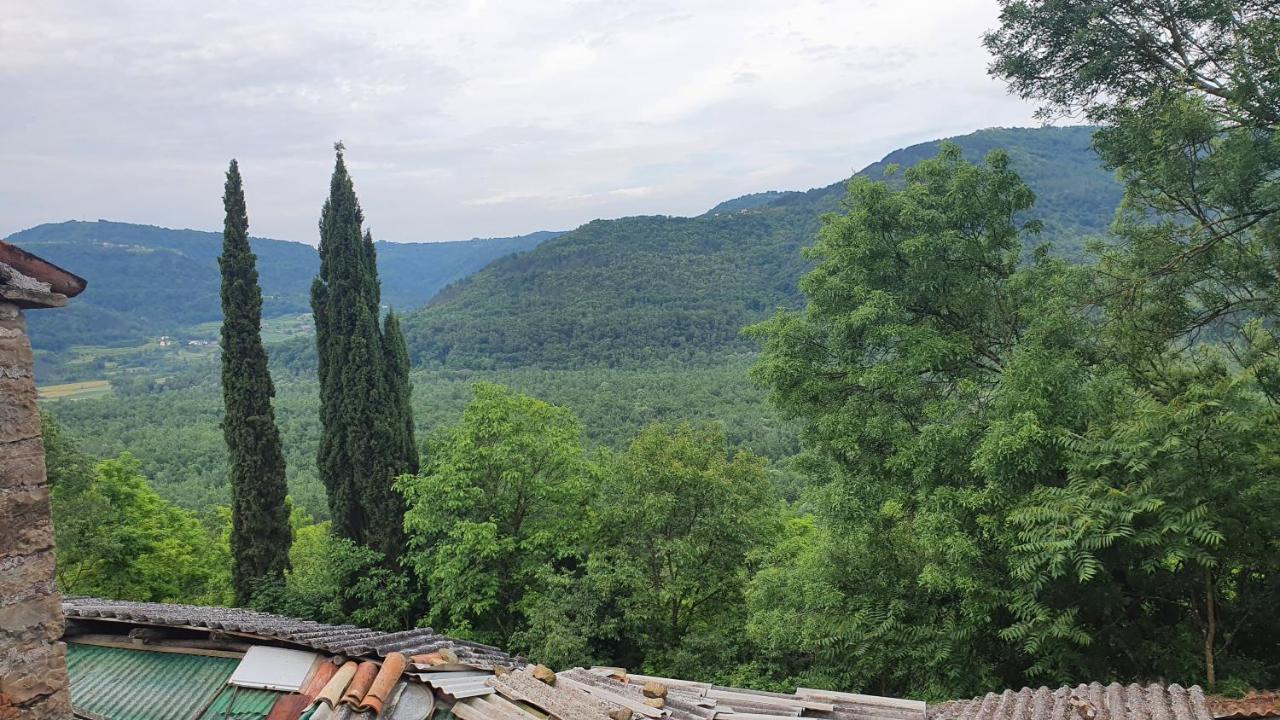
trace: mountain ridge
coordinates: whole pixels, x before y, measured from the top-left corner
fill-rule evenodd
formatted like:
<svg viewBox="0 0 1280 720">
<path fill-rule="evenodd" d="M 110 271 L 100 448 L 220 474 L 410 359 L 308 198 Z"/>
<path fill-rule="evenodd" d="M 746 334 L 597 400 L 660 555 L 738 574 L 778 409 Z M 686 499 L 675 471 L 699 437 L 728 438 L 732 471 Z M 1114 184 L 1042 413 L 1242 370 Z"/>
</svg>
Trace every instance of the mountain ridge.
<svg viewBox="0 0 1280 720">
<path fill-rule="evenodd" d="M 415 363 L 479 369 L 532 366 L 564 368 L 584 363 L 623 366 L 657 359 L 687 361 L 755 348 L 739 331 L 779 307 L 796 307 L 801 301 L 796 284 L 809 265 L 799 250 L 812 243 L 824 213 L 840 210 L 848 179 L 805 191 L 771 191 L 732 198 L 695 217 L 651 215 L 592 221 L 517 257 L 498 259 L 484 269 L 442 289 L 426 306 L 404 318 L 406 336 Z M 891 165 L 911 165 L 933 155 L 946 139 L 957 143 L 975 162 L 994 149 L 1003 149 L 1040 199 L 1028 217 L 1044 221 L 1043 239 L 1056 241 L 1060 254 L 1078 256 L 1085 237 L 1105 231 L 1120 200 L 1121 188 L 1091 150 L 1092 127 L 1075 126 L 1060 128 L 990 128 L 954 138 L 935 140 L 895 150 L 855 175 L 880 179 Z"/>
<path fill-rule="evenodd" d="M 74 269 L 89 281 L 89 290 L 63 312 L 37 315 L 31 320 L 36 349 L 57 350 L 73 345 L 128 345 L 180 330 L 185 326 L 221 319 L 217 257 L 221 251 L 221 233 L 100 220 L 47 223 L 9 235 L 9 240 L 57 264 Z M 385 304 L 401 310 L 411 310 L 425 303 L 441 287 L 480 268 L 498 256 L 525 251 L 558 234 L 554 231 L 541 231 L 521 236 L 432 243 L 377 243 Z M 309 287 L 320 266 L 315 247 L 294 241 L 255 237 L 250 239 L 256 255 L 264 294 L 264 318 L 309 311 Z"/>
</svg>

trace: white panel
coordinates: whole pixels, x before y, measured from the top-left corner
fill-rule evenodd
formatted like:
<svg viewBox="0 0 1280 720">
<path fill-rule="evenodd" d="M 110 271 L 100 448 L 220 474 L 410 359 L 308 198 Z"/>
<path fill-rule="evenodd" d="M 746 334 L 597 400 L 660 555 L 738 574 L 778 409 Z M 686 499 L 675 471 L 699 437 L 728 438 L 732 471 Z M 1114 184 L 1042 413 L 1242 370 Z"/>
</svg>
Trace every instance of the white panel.
<svg viewBox="0 0 1280 720">
<path fill-rule="evenodd" d="M 288 692 L 296 692 L 300 690 L 314 666 L 323 660 L 318 653 L 263 646 L 251 646 L 227 683 L 232 685 Z"/>
</svg>

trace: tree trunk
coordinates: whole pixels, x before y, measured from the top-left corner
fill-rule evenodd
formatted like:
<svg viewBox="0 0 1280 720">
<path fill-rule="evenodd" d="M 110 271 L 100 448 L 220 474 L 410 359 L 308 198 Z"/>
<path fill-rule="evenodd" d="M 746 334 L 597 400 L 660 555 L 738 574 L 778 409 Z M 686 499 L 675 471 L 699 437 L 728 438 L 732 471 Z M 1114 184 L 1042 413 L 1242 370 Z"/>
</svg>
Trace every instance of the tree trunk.
<svg viewBox="0 0 1280 720">
<path fill-rule="evenodd" d="M 1214 589 L 1212 572 L 1210 568 L 1205 568 L 1205 583 L 1207 619 L 1204 646 L 1204 654 L 1207 684 L 1211 690 L 1216 682 L 1215 662 L 1214 653 L 1216 626 L 1215 589 Z"/>
</svg>

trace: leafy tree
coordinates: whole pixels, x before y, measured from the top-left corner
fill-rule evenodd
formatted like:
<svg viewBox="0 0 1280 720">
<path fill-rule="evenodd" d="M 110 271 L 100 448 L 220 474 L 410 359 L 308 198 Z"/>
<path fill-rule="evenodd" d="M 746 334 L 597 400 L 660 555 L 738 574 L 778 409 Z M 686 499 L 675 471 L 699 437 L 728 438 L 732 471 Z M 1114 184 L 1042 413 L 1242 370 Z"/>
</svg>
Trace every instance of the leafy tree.
<svg viewBox="0 0 1280 720">
<path fill-rule="evenodd" d="M 345 538 L 334 537 L 329 522 L 316 523 L 305 511 L 295 510 L 290 518 L 296 538 L 291 551 L 291 567 L 286 573 L 283 583 L 271 583 L 260 586 L 253 599 L 255 608 L 284 615 L 337 624 L 348 623 L 389 631 L 401 630 L 408 626 L 412 595 L 407 575 L 388 569 L 384 557 Z"/>
<path fill-rule="evenodd" d="M 1070 483 L 1038 491 L 1013 518 L 1021 530 L 1015 568 L 1028 585 L 1015 606 L 1019 621 L 1006 632 L 1032 649 L 1055 646 L 1044 662 L 1055 670 L 1066 663 L 1101 662 L 1133 674 L 1178 667 L 1187 676 L 1216 684 L 1220 668 L 1241 682 L 1273 683 L 1262 648 L 1279 630 L 1259 610 L 1277 584 L 1273 503 L 1277 353 L 1277 267 L 1280 151 L 1275 140 L 1280 104 L 1280 22 L 1271 3 L 1234 0 L 1143 2 L 1005 2 L 999 28 L 986 36 L 996 59 L 991 69 L 1021 95 L 1043 101 L 1048 113 L 1078 111 L 1103 124 L 1095 144 L 1126 185 L 1126 200 L 1115 226 L 1115 243 L 1102 250 L 1084 310 L 1104 322 L 1099 339 L 1112 376 L 1123 380 L 1111 411 L 1094 416 L 1087 431 L 1068 437 Z M 1115 654 L 1088 647 L 1104 631 Z M 1082 586 L 1108 603 L 1078 603 Z M 1247 636 L 1229 629 L 1248 625 Z"/>
<path fill-rule="evenodd" d="M 770 541 L 777 524 L 778 507 L 766 475 L 764 461 L 746 451 L 731 451 L 721 429 L 683 424 L 649 426 L 605 472 L 592 514 L 598 521 L 598 530 L 591 534 L 588 559 L 579 575 L 561 574 L 533 602 L 531 628 L 520 639 L 534 656 L 560 663 L 607 662 L 664 674 L 722 680 L 751 655 L 739 630 L 747 618 L 743 593 L 752 565 L 750 555 Z"/>
<path fill-rule="evenodd" d="M 289 548 L 292 538 L 286 503 L 285 463 L 272 405 L 275 390 L 267 366 L 267 358 L 260 334 L 262 303 L 255 257 L 249 245 L 247 212 L 238 165 L 233 158 L 228 169 L 224 195 L 225 219 L 223 251 L 221 258 L 223 321 L 221 331 L 222 386 L 225 411 L 222 427 L 229 457 L 232 502 L 231 525 L 232 578 L 238 604 L 248 603 L 254 586 L 265 579 L 282 579 L 289 562 Z"/>
<path fill-rule="evenodd" d="M 1055 477 L 1052 463 L 1015 477 L 987 477 L 975 460 L 990 430 L 1002 431 L 992 414 L 998 388 L 1034 318 L 1043 317 L 1042 287 L 1059 266 L 1042 255 L 1030 266 L 1019 265 L 1024 238 L 1037 228 L 1018 217 L 1034 202 L 1032 194 L 997 151 L 979 166 L 963 160 L 957 147 L 945 145 L 938 157 L 906 170 L 902 189 L 863 180 L 850 183 L 847 214 L 829 216 L 810 255 L 818 265 L 800 284 L 810 301 L 805 311 L 783 313 L 751 330 L 765 341 L 763 355 L 753 372 L 782 410 L 802 422 L 811 469 L 828 483 L 813 490 L 806 501 L 819 511 L 818 524 L 804 531 L 805 542 L 786 542 L 752 584 L 752 632 L 768 652 L 783 653 L 783 637 L 799 643 L 791 654 L 812 659 L 788 669 L 801 679 L 892 694 L 910 691 L 931 696 L 966 694 L 1004 684 L 1018 658 L 997 637 L 1008 589 L 1007 554 L 999 542 L 1000 516 L 1022 489 Z"/>
<path fill-rule="evenodd" d="M 404 526 L 410 540 L 406 559 L 427 589 L 428 610 L 422 620 L 444 630 L 502 646 L 527 624 L 524 614 L 526 597 L 543 582 L 547 573 L 576 564 L 592 524 L 584 512 L 590 497 L 594 469 L 583 451 L 581 425 L 568 411 L 499 386 L 483 383 L 475 385 L 474 396 L 458 424 L 440 433 L 429 442 L 426 465 L 420 474 L 401 478 L 399 485 L 408 505 Z"/>
<path fill-rule="evenodd" d="M 408 383 L 399 364 L 388 370 L 388 357 L 399 359 L 405 350 L 390 346 L 379 325 L 380 295 L 372 235 L 362 232 L 363 216 L 338 143 L 329 196 L 324 205 L 320 225 L 321 270 L 312 287 L 312 304 L 315 320 L 323 429 L 318 454 L 319 473 L 329 496 L 329 509 L 335 533 L 378 552 L 393 563 L 403 549 L 403 500 L 393 489 L 393 479 L 414 466 L 412 437 L 404 437 L 412 417 L 406 418 Z"/>
<path fill-rule="evenodd" d="M 92 474 L 64 474 L 53 493 L 59 587 L 66 593 L 145 601 L 223 604 L 230 598 L 229 558 L 226 550 L 191 513 L 166 503 L 151 489 L 133 457 L 126 454 L 97 464 Z"/>
</svg>

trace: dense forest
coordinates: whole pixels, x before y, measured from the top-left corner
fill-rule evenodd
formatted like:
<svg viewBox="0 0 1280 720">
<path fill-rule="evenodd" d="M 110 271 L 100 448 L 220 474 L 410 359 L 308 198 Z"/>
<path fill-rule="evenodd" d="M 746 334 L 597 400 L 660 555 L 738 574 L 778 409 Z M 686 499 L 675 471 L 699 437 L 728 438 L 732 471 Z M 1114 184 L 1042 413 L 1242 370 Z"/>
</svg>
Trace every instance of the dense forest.
<svg viewBox="0 0 1280 720">
<path fill-rule="evenodd" d="M 410 409 L 384 401 L 384 417 L 414 416 L 419 465 L 394 479 L 395 541 L 366 541 L 332 516 L 339 483 L 315 479 L 325 463 L 315 372 L 332 381 L 336 352 L 306 362 L 305 337 L 269 348 L 289 487 L 290 569 L 252 594 L 250 606 L 293 615 L 393 629 L 420 625 L 507 648 L 556 667 L 597 663 L 762 690 L 803 685 L 937 700 L 1032 684 L 1168 681 L 1229 693 L 1280 683 L 1280 560 L 1280 138 L 1280 19 L 1267 4 L 1238 0 L 1115 3 L 1005 0 L 999 25 L 984 38 L 996 76 L 1051 117 L 1084 116 L 1091 128 L 979 132 L 983 145 L 945 142 L 905 152 L 835 188 L 746 196 L 696 218 L 631 218 L 591 223 L 452 285 L 404 325 L 418 368 L 390 385 L 414 391 Z M 45 427 L 64 591 L 151 600 L 233 602 L 231 531 L 216 363 L 199 357 L 187 367 L 121 382 L 114 398 L 54 403 Z M 341 222 L 366 353 L 401 342 L 394 315 L 379 330 L 371 240 L 360 244 L 360 214 L 343 167 L 335 176 L 325 227 Z M 367 372 L 371 398 L 393 397 L 375 376 Z M 389 352 L 379 373 L 404 363 Z"/>
<path fill-rule="evenodd" d="M 38 350 L 64 350 L 73 345 L 138 345 L 166 334 L 177 334 L 192 325 L 219 320 L 217 260 L 222 236 L 218 233 L 164 228 L 100 220 L 95 222 L 72 221 L 42 225 L 12 234 L 8 239 L 58 264 L 79 269 L 95 290 L 65 312 L 32 317 L 33 341 Z M 442 287 L 477 270 L 497 257 L 529 250 L 557 233 L 539 232 L 517 237 L 433 243 L 377 243 L 385 302 L 394 307 L 411 310 L 423 304 Z M 320 263 L 314 247 L 298 242 L 253 238 L 253 249 L 261 260 L 265 317 L 308 312 L 307 292 Z"/>
<path fill-rule="evenodd" d="M 796 284 L 809 265 L 799 250 L 811 242 L 822 214 L 840 209 L 846 181 L 804 192 L 766 193 L 724 203 L 706 214 L 691 218 L 655 216 L 592 222 L 524 254 L 502 259 L 438 294 L 426 308 L 407 317 L 405 325 L 412 355 L 417 363 L 476 368 L 536 366 L 577 367 L 587 364 L 630 366 L 660 360 L 703 361 L 725 351 L 745 351 L 755 346 L 741 334 L 741 328 L 781 307 L 796 307 L 802 300 Z M 993 148 L 1002 147 L 1033 189 L 1047 200 L 1023 219 L 1039 221 L 1045 228 L 1035 242 L 1058 240 L 1061 253 L 1078 257 L 1085 237 L 1103 232 L 1120 200 L 1121 188 L 1090 148 L 1091 127 L 1058 128 L 984 130 L 954 139 L 969 159 L 979 159 Z M 896 151 L 857 174 L 881 180 L 890 167 L 911 165 L 938 152 L 938 141 Z"/>
</svg>

